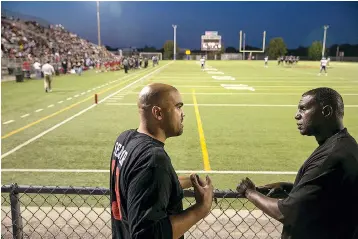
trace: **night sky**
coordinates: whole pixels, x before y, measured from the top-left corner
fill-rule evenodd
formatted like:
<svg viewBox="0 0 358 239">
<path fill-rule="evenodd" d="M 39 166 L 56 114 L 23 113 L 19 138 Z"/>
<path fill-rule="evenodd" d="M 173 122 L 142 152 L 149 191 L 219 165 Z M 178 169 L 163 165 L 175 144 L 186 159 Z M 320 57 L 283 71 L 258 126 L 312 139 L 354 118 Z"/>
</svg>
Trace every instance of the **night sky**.
<svg viewBox="0 0 358 239">
<path fill-rule="evenodd" d="M 262 43 L 262 31 L 267 30 L 267 44 L 272 37 L 283 37 L 288 48 L 295 48 L 300 45 L 308 46 L 315 40 L 323 40 L 323 25 L 330 25 L 327 34 L 327 45 L 348 43 L 353 44 L 358 44 L 358 2 L 100 2 L 101 34 L 102 44 L 114 47 L 142 47 L 146 44 L 160 49 L 166 40 L 173 39 L 173 31 L 172 24 L 178 25 L 177 32 L 177 43 L 180 48 L 199 49 L 201 36 L 206 30 L 218 31 L 222 38 L 225 47 L 232 46 L 238 49 L 240 29 L 246 32 L 246 44 L 261 47 Z M 38 17 L 55 24 L 61 23 L 67 29 L 97 44 L 97 25 L 96 2 L 70 2 L 1 2 L 1 8 Z"/>
</svg>

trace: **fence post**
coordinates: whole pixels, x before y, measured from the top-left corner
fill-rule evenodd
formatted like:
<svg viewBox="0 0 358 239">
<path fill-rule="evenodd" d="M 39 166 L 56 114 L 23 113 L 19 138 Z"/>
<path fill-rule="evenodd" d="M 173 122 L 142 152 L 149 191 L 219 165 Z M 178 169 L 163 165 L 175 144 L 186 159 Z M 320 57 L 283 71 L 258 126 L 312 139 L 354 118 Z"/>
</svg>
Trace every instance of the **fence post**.
<svg viewBox="0 0 358 239">
<path fill-rule="evenodd" d="M 21 214 L 20 207 L 19 193 L 17 191 L 18 186 L 16 183 L 11 185 L 10 197 L 11 209 L 12 220 L 13 232 L 13 238 L 16 239 L 22 239 L 23 237 L 23 227 Z"/>
</svg>

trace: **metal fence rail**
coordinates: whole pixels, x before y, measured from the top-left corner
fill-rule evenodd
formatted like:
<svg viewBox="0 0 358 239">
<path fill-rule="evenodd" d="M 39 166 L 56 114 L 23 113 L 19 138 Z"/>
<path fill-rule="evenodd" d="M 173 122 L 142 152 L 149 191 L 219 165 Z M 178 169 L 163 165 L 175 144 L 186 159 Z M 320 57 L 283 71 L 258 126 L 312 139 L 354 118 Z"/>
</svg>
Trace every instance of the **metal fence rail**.
<svg viewBox="0 0 358 239">
<path fill-rule="evenodd" d="M 111 238 L 111 219 L 109 203 L 109 190 L 104 188 L 74 187 L 44 186 L 20 186 L 14 184 L 2 186 L 1 217 L 1 228 L 2 238 Z M 279 222 L 265 215 L 245 199 L 240 197 L 236 192 L 215 190 L 213 207 L 209 215 L 194 226 L 184 236 L 188 238 L 279 238 L 282 226 Z M 184 190 L 184 209 L 195 203 L 193 190 Z"/>
</svg>

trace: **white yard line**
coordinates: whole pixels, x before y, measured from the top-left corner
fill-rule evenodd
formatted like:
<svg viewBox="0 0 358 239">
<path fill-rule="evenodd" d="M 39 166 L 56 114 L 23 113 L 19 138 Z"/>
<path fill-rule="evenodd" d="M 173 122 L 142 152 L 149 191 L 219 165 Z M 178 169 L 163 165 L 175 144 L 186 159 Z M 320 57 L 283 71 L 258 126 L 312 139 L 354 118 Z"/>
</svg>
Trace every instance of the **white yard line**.
<svg viewBox="0 0 358 239">
<path fill-rule="evenodd" d="M 269 85 L 271 86 L 265 85 L 249 85 L 249 86 L 257 88 L 317 88 L 318 86 L 297 85 L 276 86 Z M 223 88 L 222 86 L 218 85 L 207 86 L 203 85 L 173 85 L 174 87 L 179 88 Z M 330 86 L 333 88 L 352 88 L 352 86 Z M 212 84 L 213 83 L 220 83 L 213 80 Z M 241 83 L 245 83 L 243 82 L 238 82 Z"/>
<path fill-rule="evenodd" d="M 262 80 L 266 80 L 270 79 L 277 80 L 283 79 L 286 81 L 284 82 L 290 81 L 290 79 L 300 80 L 300 81 L 305 82 L 309 81 L 314 82 L 314 80 L 301 80 L 302 76 L 243 76 L 239 74 L 230 74 L 239 79 L 246 80 L 255 79 Z M 172 79 L 180 79 L 184 81 L 192 81 L 193 78 L 200 79 L 207 79 L 211 77 L 212 76 L 206 75 L 201 75 L 203 74 L 197 75 L 189 75 L 186 77 L 181 76 L 177 76 L 177 73 L 175 73 L 175 76 L 169 75 L 165 76 L 162 74 L 158 76 L 155 76 L 155 79 L 166 79 L 170 81 Z M 324 78 L 322 77 L 319 82 L 324 81 L 332 81 L 336 78 L 332 77 L 328 78 Z M 335 79 L 343 80 L 343 78 L 339 78 L 339 77 Z M 347 82 L 350 80 L 346 80 Z M 343 81 L 338 81 L 341 82 Z"/>
<path fill-rule="evenodd" d="M 34 112 L 39 112 L 43 111 L 43 109 L 39 109 Z"/>
<path fill-rule="evenodd" d="M 291 105 L 268 104 L 197 104 L 198 106 L 207 107 L 216 107 L 220 106 L 231 107 L 297 107 L 297 104 Z M 137 106 L 137 104 L 135 103 L 106 103 L 106 105 L 110 105 L 127 106 Z M 358 105 L 345 105 L 346 108 L 358 108 Z M 184 106 L 194 106 L 194 104 L 184 104 Z"/>
<path fill-rule="evenodd" d="M 213 170 L 209 171 L 199 170 L 176 170 L 176 173 L 189 174 L 193 173 L 206 174 L 246 174 L 267 175 L 296 175 L 297 173 L 298 172 L 290 171 L 237 171 Z M 0 171 L 5 172 L 34 172 L 39 173 L 37 172 L 48 173 L 109 173 L 109 170 L 105 170 L 85 169 L 3 169 Z"/>
<path fill-rule="evenodd" d="M 53 104 L 52 104 L 47 107 L 50 108 L 54 106 Z"/>
<path fill-rule="evenodd" d="M 7 121 L 3 123 L 4 125 L 9 124 L 13 122 L 14 122 L 14 120 L 11 120 Z"/>
<path fill-rule="evenodd" d="M 26 115 L 22 115 L 21 118 L 24 118 L 29 116 L 31 114 L 24 114 Z"/>
<path fill-rule="evenodd" d="M 57 102 L 60 104 L 64 102 L 62 101 Z"/>
<path fill-rule="evenodd" d="M 299 83 L 303 84 L 312 83 L 317 83 L 313 81 L 288 80 L 284 81 L 274 80 L 256 80 L 258 81 L 252 80 L 246 80 L 239 77 L 227 76 L 228 77 L 236 78 L 235 79 L 236 82 L 245 83 Z M 173 79 L 163 78 L 162 81 L 165 82 L 171 82 L 178 83 L 178 82 L 185 83 L 187 80 L 187 83 L 193 82 L 194 83 L 214 83 L 218 81 L 218 79 L 213 79 L 212 76 L 210 77 L 206 77 L 205 76 L 206 80 L 193 80 L 177 79 Z M 320 81 L 320 83 L 340 83 L 345 84 L 358 83 L 358 82 L 351 81 L 353 82 L 340 82 L 329 80 L 331 81 Z M 233 80 L 225 79 L 220 79 L 220 81 L 231 81 Z M 155 81 L 161 80 L 159 78 L 153 77 Z M 222 76 L 216 76 L 219 77 L 224 77 Z"/>
<path fill-rule="evenodd" d="M 50 132 L 54 130 L 64 124 L 70 121 L 80 115 L 81 115 L 96 106 L 98 105 L 94 104 L 90 106 L 70 117 L 63 121 L 44 131 L 36 136 L 17 146 L 11 150 L 1 155 L 1 159 L 2 159 L 34 141 L 40 138 Z M 138 79 L 115 92 L 107 96 L 98 102 L 99 105 L 111 97 L 139 82 L 140 82 L 146 78 L 162 69 L 167 66 L 174 62 L 170 62 Z"/>
<path fill-rule="evenodd" d="M 243 93 L 229 92 L 207 92 L 197 93 L 197 92 L 194 94 L 199 95 L 293 95 L 297 96 L 297 95 L 301 96 L 302 94 L 302 92 L 293 93 L 269 93 L 255 92 L 247 93 L 241 92 Z M 342 96 L 358 96 L 358 93 L 350 93 L 344 94 L 343 92 Z M 179 93 L 182 95 L 192 95 L 192 93 Z M 128 94 L 133 94 L 137 95 L 141 92 L 132 92 Z"/>
</svg>

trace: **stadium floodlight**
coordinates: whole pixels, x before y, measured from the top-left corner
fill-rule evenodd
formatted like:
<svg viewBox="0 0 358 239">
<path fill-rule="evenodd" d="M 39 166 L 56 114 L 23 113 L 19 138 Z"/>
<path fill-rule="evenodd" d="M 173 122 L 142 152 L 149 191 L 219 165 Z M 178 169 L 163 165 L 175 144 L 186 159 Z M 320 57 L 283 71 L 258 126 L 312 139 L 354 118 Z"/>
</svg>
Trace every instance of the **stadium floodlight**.
<svg viewBox="0 0 358 239">
<path fill-rule="evenodd" d="M 324 25 L 324 33 L 323 42 L 322 53 L 322 57 L 324 57 L 326 42 L 326 34 L 327 30 L 329 27 L 329 25 Z"/>
<path fill-rule="evenodd" d="M 176 60 L 176 31 L 177 25 L 174 25 L 173 23 L 172 27 L 174 28 L 174 51 L 172 52 L 174 52 L 173 56 L 173 60 Z"/>
<path fill-rule="evenodd" d="M 243 53 L 246 52 L 250 52 L 250 53 L 254 52 L 261 53 L 265 52 L 265 43 L 266 35 L 266 31 L 263 32 L 263 45 L 262 50 L 255 50 L 257 51 L 252 50 L 248 50 L 242 49 L 242 31 L 240 31 L 240 42 L 239 51 Z"/>
<path fill-rule="evenodd" d="M 101 46 L 101 42 L 100 31 L 100 18 L 99 5 L 99 1 L 97 1 L 97 17 L 98 33 L 98 45 Z"/>
</svg>

